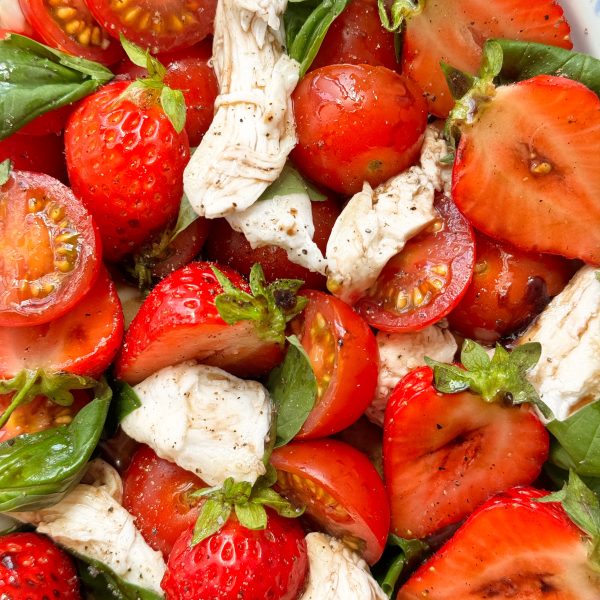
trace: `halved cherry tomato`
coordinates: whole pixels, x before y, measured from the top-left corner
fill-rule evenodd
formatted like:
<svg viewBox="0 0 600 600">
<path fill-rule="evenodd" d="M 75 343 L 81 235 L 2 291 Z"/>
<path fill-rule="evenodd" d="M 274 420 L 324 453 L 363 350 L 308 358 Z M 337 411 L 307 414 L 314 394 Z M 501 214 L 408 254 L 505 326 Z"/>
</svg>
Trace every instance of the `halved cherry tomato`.
<svg viewBox="0 0 600 600">
<path fill-rule="evenodd" d="M 48 323 L 26 327 L 0 327 L 0 378 L 8 379 L 14 377 L 20 370 L 43 368 L 48 371 L 64 371 L 76 374 L 96 377 L 106 370 L 114 358 L 121 344 L 124 329 L 122 308 L 114 285 L 103 268 L 91 290 L 66 314 Z"/>
<path fill-rule="evenodd" d="M 372 400 L 377 382 L 379 363 L 378 347 L 372 331 L 359 315 L 347 304 L 333 296 L 317 291 L 310 290 L 302 293 L 310 300 L 304 313 L 292 322 L 292 328 L 298 335 L 309 358 L 317 380 L 318 392 L 316 402 L 298 435 L 298 439 L 323 437 L 340 431 L 358 420 Z"/>
<path fill-rule="evenodd" d="M 123 478 L 123 506 L 136 518 L 136 526 L 146 541 L 153 549 L 161 551 L 166 560 L 178 536 L 195 523 L 201 504 L 200 498 L 192 498 L 189 493 L 207 486 L 200 478 L 173 463 L 158 457 L 152 449 L 144 445 L 137 449 Z"/>
<path fill-rule="evenodd" d="M 213 31 L 213 24 L 216 8 L 216 0 L 92 0 L 86 0 L 87 5 L 98 21 L 114 36 L 118 38 L 120 33 L 133 42 L 155 54 L 188 47 L 198 43 Z"/>
<path fill-rule="evenodd" d="M 274 450 L 271 457 L 271 463 L 277 471 L 277 489 L 293 503 L 306 508 L 305 515 L 319 528 L 343 540 L 362 555 L 369 564 L 375 563 L 382 555 L 390 525 L 390 510 L 386 492 L 380 476 L 366 457 L 352 446 L 336 440 L 323 439 L 311 441 L 296 441 Z"/>
<path fill-rule="evenodd" d="M 101 258 L 100 239 L 90 214 L 69 188 L 50 176 L 22 171 L 13 171 L 8 180 L 0 189 L 0 326 L 25 326 L 46 323 L 68 312 L 90 289 L 96 278 Z"/>
<path fill-rule="evenodd" d="M 475 247 L 473 230 L 469 223 L 448 197 L 439 196 L 434 205 L 440 217 L 433 224 L 408 242 L 402 251 L 387 263 L 376 282 L 357 304 L 356 309 L 371 326 L 390 332 L 408 332 L 420 330 L 446 316 L 464 295 L 472 277 L 475 259 Z"/>
<path fill-rule="evenodd" d="M 448 316 L 450 327 L 463 336 L 491 343 L 524 327 L 545 308 L 549 301 L 563 289 L 576 270 L 575 263 L 559 256 L 523 251 L 477 232 L 476 237 L 476 260 L 473 278 L 463 298 Z"/>
<path fill-rule="evenodd" d="M 28 21 L 45 43 L 70 54 L 107 65 L 115 64 L 124 54 L 120 44 L 112 39 L 93 17 L 83 0 L 20 0 L 21 7 Z"/>
</svg>

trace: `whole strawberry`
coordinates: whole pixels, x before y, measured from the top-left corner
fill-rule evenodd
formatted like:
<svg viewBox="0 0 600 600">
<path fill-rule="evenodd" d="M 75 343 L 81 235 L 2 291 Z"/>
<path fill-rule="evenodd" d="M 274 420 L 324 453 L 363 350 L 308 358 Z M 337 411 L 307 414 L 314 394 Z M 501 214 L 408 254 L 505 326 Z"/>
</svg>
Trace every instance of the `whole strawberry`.
<svg viewBox="0 0 600 600">
<path fill-rule="evenodd" d="M 15 533 L 0 537 L 0 599 L 15 599 L 42 600 L 46 598 L 58 598 L 62 600 L 80 600 L 79 583 L 75 568 L 69 556 L 45 537 L 35 533 Z"/>
<path fill-rule="evenodd" d="M 183 191 L 183 170 L 189 159 L 189 145 L 187 135 L 183 129 L 185 121 L 185 104 L 181 92 L 165 87 L 162 81 L 165 71 L 158 61 L 125 41 L 124 45 L 133 62 L 148 65 L 149 78 L 131 83 L 123 81 L 112 82 L 84 100 L 70 118 L 65 134 L 65 145 L 69 178 L 74 192 L 88 207 L 100 229 L 104 247 L 104 257 L 109 261 L 116 261 L 136 250 L 155 233 L 165 228 L 176 218 Z"/>
</svg>

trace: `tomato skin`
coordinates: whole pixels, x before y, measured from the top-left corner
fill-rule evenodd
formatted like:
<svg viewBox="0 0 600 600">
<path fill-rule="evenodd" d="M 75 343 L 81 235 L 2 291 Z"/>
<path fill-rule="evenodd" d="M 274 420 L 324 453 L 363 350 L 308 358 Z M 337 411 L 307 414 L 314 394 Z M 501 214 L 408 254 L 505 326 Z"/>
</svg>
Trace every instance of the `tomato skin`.
<svg viewBox="0 0 600 600">
<path fill-rule="evenodd" d="M 575 271 L 575 263 L 559 256 L 524 251 L 502 242 L 494 240 L 478 232 L 476 238 L 476 261 L 473 278 L 463 298 L 448 316 L 450 327 L 464 337 L 491 343 L 524 327 L 545 308 L 549 301 L 563 289 Z"/>
<path fill-rule="evenodd" d="M 195 523 L 202 503 L 189 497 L 189 493 L 207 486 L 200 478 L 175 464 L 158 457 L 152 449 L 142 444 L 136 451 L 123 477 L 123 505 L 135 518 L 137 527 L 146 541 L 152 548 L 161 552 L 166 560 L 179 536 Z"/>
<path fill-rule="evenodd" d="M 292 328 L 298 335 L 309 357 L 317 378 L 317 383 L 322 389 L 311 412 L 296 437 L 300 439 L 319 438 L 339 432 L 358 420 L 372 400 L 377 383 L 379 364 L 378 346 L 372 331 L 360 316 L 347 304 L 335 297 L 318 291 L 308 290 L 301 294 L 310 300 L 304 311 L 292 324 Z M 326 384 L 326 377 L 331 378 Z"/>
<path fill-rule="evenodd" d="M 475 246 L 473 229 L 467 220 L 458 210 L 451 199 L 441 196 L 436 199 L 435 207 L 440 216 L 441 230 L 435 224 L 407 242 L 403 250 L 387 263 L 376 282 L 363 298 L 356 305 L 356 309 L 371 326 L 387 332 L 410 332 L 420 330 L 446 316 L 465 294 L 472 277 L 475 259 Z M 401 309 L 396 308 L 401 297 L 407 304 Z M 417 292 L 423 299 L 418 303 L 415 299 Z M 440 287 L 436 288 L 433 281 Z"/>
<path fill-rule="evenodd" d="M 307 288 L 316 289 L 325 289 L 326 280 L 323 275 L 311 271 L 290 261 L 282 248 L 270 245 L 252 249 L 249 243 L 243 234 L 232 229 L 225 219 L 215 219 L 213 223 L 211 233 L 207 241 L 205 251 L 208 258 L 221 264 L 225 264 L 248 276 L 253 263 L 260 263 L 268 281 L 284 278 L 300 279 L 304 281 Z M 329 237 L 334 224 L 341 211 L 339 205 L 332 198 L 324 201 L 312 202 L 311 206 L 315 231 L 313 240 L 324 255 Z"/>
<path fill-rule="evenodd" d="M 310 72 L 299 83 L 292 96 L 297 129 L 298 143 L 290 155 L 303 173 L 316 182 L 345 195 L 351 195 L 361 190 L 365 180 L 374 187 L 409 167 L 417 160 L 423 140 L 427 117 L 426 104 L 419 90 L 411 81 L 384 67 L 365 65 L 331 65 Z"/>
<path fill-rule="evenodd" d="M 49 134 L 60 134 L 64 129 L 71 113 L 72 113 L 76 105 L 72 104 L 45 113 L 37 117 L 28 123 L 18 131 L 18 135 L 39 136 L 46 136 Z"/>
<path fill-rule="evenodd" d="M 369 564 L 374 564 L 382 555 L 390 525 L 390 510 L 386 492 L 382 480 L 367 457 L 348 444 L 332 439 L 294 441 L 273 451 L 270 461 L 278 473 L 278 490 L 293 502 L 306 507 L 305 515 L 328 533 L 346 540 L 356 547 Z M 323 495 L 313 493 L 315 485 L 325 491 L 333 500 L 322 501 Z M 294 475 L 308 482 L 299 489 Z"/>
<path fill-rule="evenodd" d="M 100 237 L 90 214 L 69 188 L 50 176 L 22 171 L 13 171 L 8 180 L 0 189 L 0 299 L 0 326 L 28 326 L 46 323 L 67 313 L 90 289 L 96 279 L 101 261 Z M 59 249 L 66 254 L 64 259 L 57 259 Z"/>
<path fill-rule="evenodd" d="M 44 173 L 53 177 L 66 184 L 68 182 L 62 136 L 51 133 L 47 135 L 35 137 L 23 135 L 19 132 L 10 136 L 4 140 L 0 140 L 0 162 L 10 158 L 14 169 Z"/>
<path fill-rule="evenodd" d="M 310 70 L 336 64 L 367 64 L 375 66 L 382 66 L 395 71 L 400 71 L 400 65 L 396 58 L 396 53 L 393 33 L 386 31 L 383 27 L 378 13 L 377 2 L 373 0 L 352 0 L 338 17 L 332 23 L 312 64 Z"/>
</svg>

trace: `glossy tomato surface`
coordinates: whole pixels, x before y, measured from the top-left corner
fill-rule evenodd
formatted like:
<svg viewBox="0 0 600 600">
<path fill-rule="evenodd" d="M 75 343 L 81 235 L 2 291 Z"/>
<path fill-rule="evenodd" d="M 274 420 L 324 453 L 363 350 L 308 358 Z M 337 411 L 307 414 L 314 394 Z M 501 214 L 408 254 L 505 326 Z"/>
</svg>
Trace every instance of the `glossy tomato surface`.
<svg viewBox="0 0 600 600">
<path fill-rule="evenodd" d="M 384 331 L 393 332 L 408 332 L 420 330 L 446 316 L 463 296 L 472 277 L 475 259 L 475 246 L 472 227 L 448 197 L 439 196 L 435 204 L 439 218 L 421 233 L 408 241 L 403 250 L 387 263 L 376 282 L 356 305 L 356 309 L 370 325 Z"/>
<path fill-rule="evenodd" d="M 306 441 L 294 441 L 285 446 L 275 449 L 270 460 L 277 471 L 277 486 L 279 491 L 296 505 L 306 507 L 305 514 L 314 525 L 332 535 L 340 538 L 362 555 L 369 564 L 373 564 L 381 557 L 386 541 L 390 523 L 390 513 L 386 492 L 381 478 L 367 457 L 350 445 L 336 440 L 323 439 Z"/>
<path fill-rule="evenodd" d="M 13 171 L 8 180 L 0 189 L 0 326 L 22 326 L 46 323 L 68 312 L 90 289 L 96 278 L 101 258 L 100 240 L 91 215 L 67 186 L 49 176 L 22 171 Z"/>
<path fill-rule="evenodd" d="M 303 173 L 313 180 L 337 192 L 348 195 L 358 192 L 366 181 L 375 186 L 404 170 L 418 159 L 427 119 L 426 105 L 420 91 L 411 81 L 384 67 L 365 65 L 331 65 L 310 72 L 300 81 L 293 94 L 298 143 L 290 156 Z"/>
<path fill-rule="evenodd" d="M 347 304 L 331 295 L 309 289 L 302 294 L 310 300 L 303 313 L 292 324 L 293 331 L 297 333 L 308 356 L 317 380 L 317 398 L 314 406 L 297 436 L 299 439 L 323 437 L 340 431 L 358 420 L 372 400 L 377 382 L 379 363 L 378 347 L 373 333 L 363 319 Z"/>
<path fill-rule="evenodd" d="M 51 133 L 43 136 L 32 136 L 16 133 L 3 140 L 0 140 L 0 162 L 8 159 L 12 160 L 13 169 L 43 173 L 51 176 L 67 184 L 66 165 L 64 155 L 64 146 L 62 136 Z"/>
</svg>

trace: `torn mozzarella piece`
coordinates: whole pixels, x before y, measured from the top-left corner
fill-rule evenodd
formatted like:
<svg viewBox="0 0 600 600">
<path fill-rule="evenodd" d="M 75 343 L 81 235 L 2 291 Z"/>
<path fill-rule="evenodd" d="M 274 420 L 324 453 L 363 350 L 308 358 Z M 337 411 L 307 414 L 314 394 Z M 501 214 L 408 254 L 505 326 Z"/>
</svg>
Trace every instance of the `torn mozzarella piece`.
<svg viewBox="0 0 600 600">
<path fill-rule="evenodd" d="M 367 563 L 357 554 L 341 541 L 323 533 L 309 533 L 306 537 L 307 548 L 309 561 L 309 572 L 307 588 L 299 600 L 387 600 L 387 597 L 379 585 L 371 575 Z"/>
<path fill-rule="evenodd" d="M 284 53 L 283 14 L 287 0 L 220 0 L 217 5 L 213 51 L 214 66 L 220 89 L 215 105 L 216 112 L 212 124 L 191 159 L 184 173 L 184 188 L 192 206 L 199 215 L 214 218 L 244 210 L 253 204 L 267 187 L 278 177 L 296 140 L 291 95 L 299 76 L 299 64 Z"/>
<path fill-rule="evenodd" d="M 104 564 L 126 582 L 162 595 L 160 585 L 166 566 L 161 553 L 150 548 L 134 525 L 134 517 L 121 506 L 122 484 L 118 473 L 107 463 L 98 459 L 91 462 L 82 484 L 78 484 L 62 501 L 53 506 L 36 511 L 11 513 L 16 519 L 36 526 L 38 532 L 47 535 L 60 545 L 84 557 Z"/>
<path fill-rule="evenodd" d="M 528 378 L 537 390 L 542 400 L 552 411 L 556 419 L 563 420 L 576 410 L 600 398 L 600 282 L 597 278 L 597 270 L 592 267 L 584 267 L 579 270 L 561 293 L 554 298 L 534 323 L 520 337 L 517 343 L 540 342 L 542 349 L 540 360 L 528 374 Z"/>
<path fill-rule="evenodd" d="M 120 425 L 131 438 L 148 445 L 161 457 L 176 463 L 183 468 L 196 474 L 210 486 L 220 485 L 228 478 L 252 483 L 265 472 L 263 458 L 271 427 L 271 402 L 267 390 L 258 382 L 242 380 L 220 369 L 188 361 L 172 367 L 163 368 L 134 387 L 142 405 L 125 417 Z"/>
<path fill-rule="evenodd" d="M 362 191 L 352 197 L 338 218 L 332 230 L 327 246 L 326 254 L 328 263 L 328 286 L 331 291 L 345 301 L 352 304 L 360 298 L 376 280 L 386 263 L 403 248 L 406 242 L 434 220 L 436 216 L 433 206 L 435 191 L 447 190 L 452 168 L 439 162 L 449 152 L 437 126 L 432 125 L 427 128 L 421 154 L 420 164 L 412 167 L 373 190 L 365 181 Z"/>
<path fill-rule="evenodd" d="M 227 220 L 233 229 L 244 234 L 253 249 L 267 245 L 274 245 L 284 249 L 289 260 L 310 270 L 324 274 L 326 263 L 320 250 L 313 240 L 315 230 L 312 216 L 311 201 L 308 195 L 304 193 L 294 193 L 283 196 L 276 196 L 268 199 L 260 200 L 244 211 L 227 216 Z"/>
<path fill-rule="evenodd" d="M 20 6 L 19 0 L 0 0 L 0 29 L 9 31 L 22 32 L 30 29 Z"/>
<path fill-rule="evenodd" d="M 424 359 L 425 355 L 440 362 L 451 363 L 457 350 L 457 344 L 452 334 L 448 331 L 439 327 L 432 325 L 420 331 L 408 333 L 392 333 L 380 332 L 376 335 L 380 358 L 380 367 L 376 394 L 371 404 L 367 409 L 365 414 L 375 424 L 383 426 L 385 409 L 390 395 L 399 380 L 415 368 L 425 365 Z"/>
</svg>

